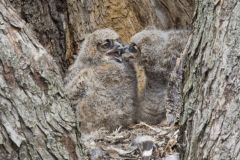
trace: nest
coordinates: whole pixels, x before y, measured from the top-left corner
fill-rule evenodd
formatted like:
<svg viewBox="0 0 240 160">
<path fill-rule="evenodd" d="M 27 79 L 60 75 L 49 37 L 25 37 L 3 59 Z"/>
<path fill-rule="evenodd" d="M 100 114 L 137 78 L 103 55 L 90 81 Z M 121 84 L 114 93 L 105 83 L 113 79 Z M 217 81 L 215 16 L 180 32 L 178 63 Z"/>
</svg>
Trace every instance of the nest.
<svg viewBox="0 0 240 160">
<path fill-rule="evenodd" d="M 127 129 L 119 128 L 113 132 L 109 133 L 110 132 L 103 128 L 97 131 L 87 135 L 82 135 L 82 142 L 87 152 L 86 159 L 97 160 L 103 159 L 106 160 L 125 160 L 138 159 L 142 159 L 143 155 L 143 151 L 141 146 L 142 144 L 136 141 L 142 137 L 146 137 L 151 138 L 152 144 L 153 144 L 151 154 L 148 159 L 165 160 L 179 160 L 179 155 L 177 151 L 180 149 L 180 145 L 178 143 L 178 137 L 179 131 L 178 127 L 169 127 L 158 125 L 152 126 L 142 122 L 141 123 L 128 127 Z"/>
</svg>

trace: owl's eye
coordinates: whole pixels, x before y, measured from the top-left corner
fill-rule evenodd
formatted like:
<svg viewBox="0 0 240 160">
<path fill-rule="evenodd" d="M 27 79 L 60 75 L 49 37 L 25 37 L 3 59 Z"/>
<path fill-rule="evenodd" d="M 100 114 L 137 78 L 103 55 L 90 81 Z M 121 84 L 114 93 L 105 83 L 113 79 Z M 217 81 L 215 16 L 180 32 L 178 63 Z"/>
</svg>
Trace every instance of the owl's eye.
<svg viewBox="0 0 240 160">
<path fill-rule="evenodd" d="M 101 42 L 100 41 L 97 45 L 98 50 L 101 52 L 106 52 L 110 49 L 113 48 L 113 42 L 114 44 L 113 40 L 107 39 L 105 41 Z"/>
<path fill-rule="evenodd" d="M 98 50 L 102 52 L 105 52 L 113 47 L 113 41 L 108 39 L 102 42 L 99 42 L 97 45 Z"/>
<path fill-rule="evenodd" d="M 106 40 L 101 44 L 101 48 L 105 49 L 109 49 L 112 48 L 112 44 L 111 40 L 108 39 Z"/>
<path fill-rule="evenodd" d="M 135 43 L 131 43 L 129 47 L 129 52 L 136 53 L 138 52 L 138 48 L 136 44 Z"/>
</svg>

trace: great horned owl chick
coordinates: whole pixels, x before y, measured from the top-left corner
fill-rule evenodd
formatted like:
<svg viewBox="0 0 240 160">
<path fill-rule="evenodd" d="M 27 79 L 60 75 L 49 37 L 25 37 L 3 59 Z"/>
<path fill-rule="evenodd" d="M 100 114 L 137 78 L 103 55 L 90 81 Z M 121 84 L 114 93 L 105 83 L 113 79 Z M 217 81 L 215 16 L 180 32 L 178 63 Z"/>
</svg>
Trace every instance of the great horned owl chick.
<svg viewBox="0 0 240 160">
<path fill-rule="evenodd" d="M 68 95 L 77 108 L 76 114 L 79 115 L 80 123 L 80 127 L 84 133 L 96 130 L 101 127 L 105 127 L 111 130 L 116 128 L 119 126 L 125 126 L 133 122 L 133 115 L 135 112 L 134 106 L 135 88 L 136 83 L 134 69 L 132 69 L 127 65 L 122 62 L 120 51 L 121 45 L 118 41 L 120 36 L 116 32 L 110 29 L 100 29 L 87 36 L 83 43 L 79 54 L 74 64 L 70 67 L 69 72 L 65 80 L 66 82 L 65 88 Z"/>
<path fill-rule="evenodd" d="M 185 47 L 188 35 L 188 31 L 184 30 L 171 30 L 167 31 L 155 30 L 143 30 L 132 37 L 130 41 L 131 42 L 127 50 L 132 53 L 136 52 L 135 56 L 136 58 L 136 63 L 134 64 L 137 75 L 140 80 L 138 78 L 138 116 L 139 120 L 152 124 L 157 124 L 163 122 L 166 118 L 166 108 L 167 102 L 166 95 L 167 97 L 169 79 L 176 62 L 176 60 Z"/>
</svg>

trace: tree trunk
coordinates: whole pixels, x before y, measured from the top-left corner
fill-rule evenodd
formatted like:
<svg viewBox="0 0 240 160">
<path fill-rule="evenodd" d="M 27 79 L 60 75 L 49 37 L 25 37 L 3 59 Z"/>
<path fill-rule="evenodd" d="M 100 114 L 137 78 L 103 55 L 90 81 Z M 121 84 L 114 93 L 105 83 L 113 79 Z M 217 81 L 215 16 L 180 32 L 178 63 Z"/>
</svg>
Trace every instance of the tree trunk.
<svg viewBox="0 0 240 160">
<path fill-rule="evenodd" d="M 240 121 L 239 117 L 240 113 L 240 42 L 240 4 L 238 0 L 220 1 L 196 0 L 197 5 L 194 16 L 194 21 L 193 35 L 191 39 L 191 43 L 187 46 L 185 63 L 184 68 L 183 94 L 184 98 L 184 109 L 181 122 L 182 126 L 183 140 L 186 148 L 182 159 L 194 160 L 201 159 L 227 160 L 240 159 Z"/>
<path fill-rule="evenodd" d="M 21 159 L 42 159 L 46 160 L 57 159 L 78 159 L 80 156 L 79 132 L 76 128 L 75 117 L 73 109 L 71 108 L 69 100 L 65 98 L 63 90 L 63 84 L 59 69 L 52 57 L 47 52 L 35 39 L 25 23 L 14 12 L 11 6 L 2 0 L 0 0 L 0 76 L 0 159 L 4 160 Z"/>
</svg>

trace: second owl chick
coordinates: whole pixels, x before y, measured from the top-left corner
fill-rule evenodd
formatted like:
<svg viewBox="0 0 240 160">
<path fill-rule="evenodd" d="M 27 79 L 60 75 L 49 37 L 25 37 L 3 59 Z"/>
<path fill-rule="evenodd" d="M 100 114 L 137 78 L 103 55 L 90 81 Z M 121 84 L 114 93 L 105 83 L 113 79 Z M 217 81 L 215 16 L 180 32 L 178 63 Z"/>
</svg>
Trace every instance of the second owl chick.
<svg viewBox="0 0 240 160">
<path fill-rule="evenodd" d="M 167 101 L 166 97 L 168 92 L 168 86 L 170 75 L 175 65 L 177 59 L 180 55 L 184 48 L 188 39 L 189 31 L 183 30 L 171 30 L 167 31 L 155 30 L 144 30 L 132 36 L 127 52 L 133 53 L 136 57 L 136 61 L 131 63 L 134 63 L 135 69 L 138 76 L 138 107 L 137 111 L 138 115 L 138 120 L 146 122 L 152 124 L 158 124 L 162 122 L 166 119 L 166 111 Z"/>
</svg>

